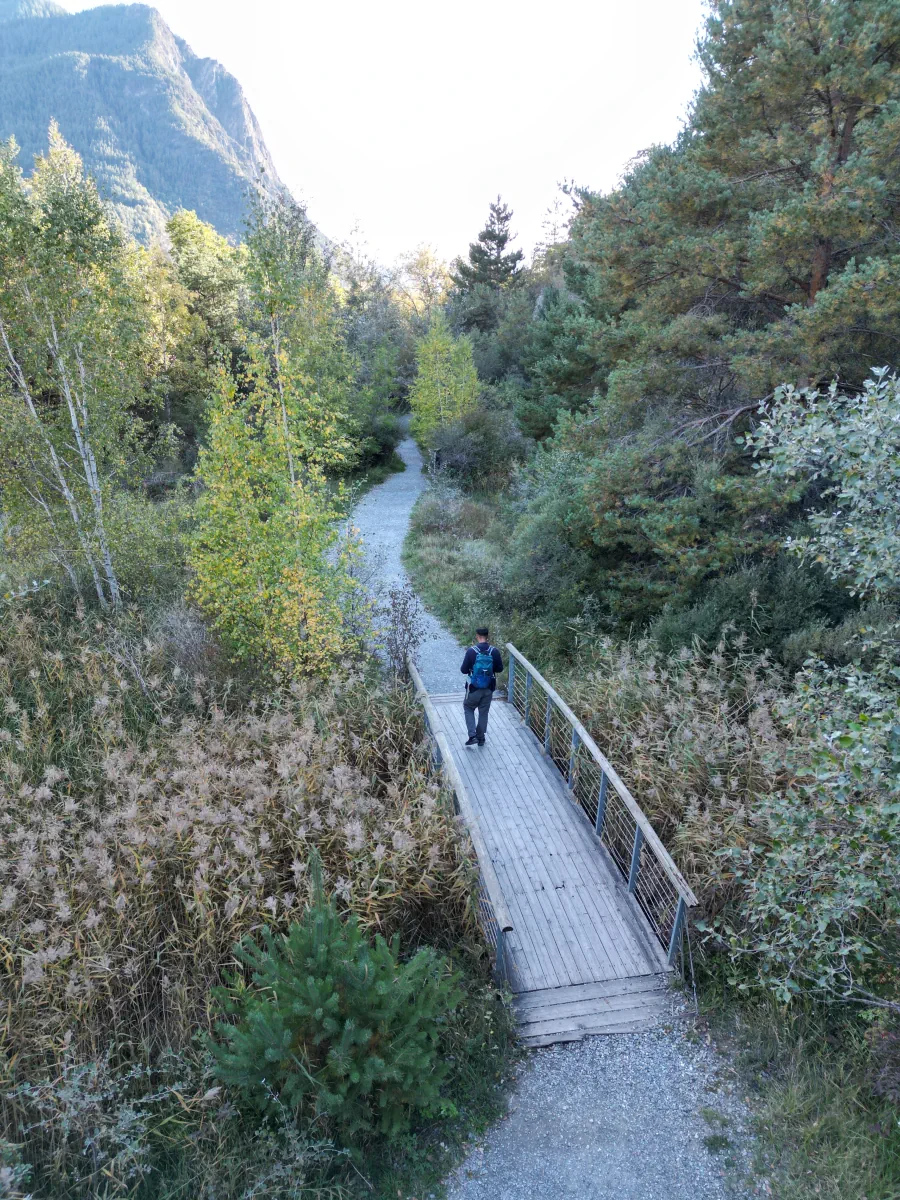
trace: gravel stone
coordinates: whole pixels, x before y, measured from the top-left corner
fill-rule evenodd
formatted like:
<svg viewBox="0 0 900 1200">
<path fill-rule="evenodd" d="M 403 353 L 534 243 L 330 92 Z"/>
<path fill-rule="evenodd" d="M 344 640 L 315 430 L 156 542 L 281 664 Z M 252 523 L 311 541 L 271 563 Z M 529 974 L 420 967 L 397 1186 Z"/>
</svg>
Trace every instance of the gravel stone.
<svg viewBox="0 0 900 1200">
<path fill-rule="evenodd" d="M 509 1115 L 489 1132 L 448 1181 L 448 1200 L 733 1200 L 771 1194 L 765 1181 L 752 1179 L 752 1138 L 748 1132 L 749 1110 L 737 1089 L 737 1078 L 726 1060 L 682 1022 L 648 1032 L 600 1036 L 532 1052 L 521 1070 L 510 1101 Z"/>
</svg>

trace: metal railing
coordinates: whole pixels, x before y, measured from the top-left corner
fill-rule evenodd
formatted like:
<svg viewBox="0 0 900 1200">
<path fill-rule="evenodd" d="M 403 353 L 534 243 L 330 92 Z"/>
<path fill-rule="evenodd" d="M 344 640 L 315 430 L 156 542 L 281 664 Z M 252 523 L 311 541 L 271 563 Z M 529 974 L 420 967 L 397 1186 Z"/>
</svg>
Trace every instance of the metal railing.
<svg viewBox="0 0 900 1200">
<path fill-rule="evenodd" d="M 509 656 L 508 697 L 549 758 L 565 778 L 572 798 L 580 807 L 627 884 L 666 952 L 669 965 L 674 966 L 679 953 L 687 911 L 698 901 L 633 796 L 577 717 L 540 673 L 512 644 L 506 643 Z"/>
<path fill-rule="evenodd" d="M 495 979 L 512 986 L 514 981 L 511 960 L 507 953 L 507 935 L 512 932 L 513 926 L 493 865 L 479 829 L 464 782 L 455 764 L 445 735 L 440 729 L 433 704 L 413 662 L 408 659 L 408 669 L 418 698 L 424 709 L 426 724 L 433 743 L 433 761 L 443 771 L 454 795 L 456 807 L 466 826 L 473 845 L 479 874 L 477 900 L 479 922 L 485 938 L 493 953 Z"/>
</svg>

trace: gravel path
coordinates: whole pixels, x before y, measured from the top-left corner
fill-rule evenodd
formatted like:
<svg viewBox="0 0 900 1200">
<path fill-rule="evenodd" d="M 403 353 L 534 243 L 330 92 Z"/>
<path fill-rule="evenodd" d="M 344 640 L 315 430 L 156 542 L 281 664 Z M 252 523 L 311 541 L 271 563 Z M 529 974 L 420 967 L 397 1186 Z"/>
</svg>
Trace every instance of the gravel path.
<svg viewBox="0 0 900 1200">
<path fill-rule="evenodd" d="M 509 1115 L 475 1147 L 449 1181 L 448 1200 L 718 1200 L 770 1195 L 766 1182 L 751 1183 L 752 1140 L 747 1132 L 749 1114 L 727 1061 L 680 1022 L 673 1027 L 637 1034 L 604 1036 L 532 1052 L 521 1072 L 510 1102 Z"/>
<path fill-rule="evenodd" d="M 393 475 L 384 483 L 373 488 L 354 509 L 353 522 L 359 529 L 364 540 L 369 571 L 386 587 L 407 580 L 402 564 L 401 555 L 413 505 L 427 486 L 421 454 L 414 440 L 408 437 L 396 448 L 406 465 L 406 472 Z M 425 637 L 415 658 L 426 688 L 434 694 L 446 694 L 458 691 L 462 700 L 464 679 L 459 670 L 465 650 L 431 613 L 425 613 Z"/>
<path fill-rule="evenodd" d="M 506 1117 L 477 1144 L 448 1182 L 448 1200 L 741 1200 L 771 1193 L 766 1182 L 749 1183 L 752 1140 L 747 1131 L 750 1113 L 736 1088 L 736 1075 L 728 1060 L 694 1032 L 690 1021 L 681 1019 L 650 1033 L 599 1037 L 530 1053 L 521 1068 Z M 408 469 L 371 490 L 354 511 L 354 521 L 364 536 L 369 576 L 384 587 L 407 579 L 400 559 L 413 504 L 427 486 L 417 445 L 409 437 L 397 448 Z M 426 614 L 426 637 L 416 657 L 425 685 L 433 693 L 462 692 L 461 645 L 432 615 Z"/>
</svg>

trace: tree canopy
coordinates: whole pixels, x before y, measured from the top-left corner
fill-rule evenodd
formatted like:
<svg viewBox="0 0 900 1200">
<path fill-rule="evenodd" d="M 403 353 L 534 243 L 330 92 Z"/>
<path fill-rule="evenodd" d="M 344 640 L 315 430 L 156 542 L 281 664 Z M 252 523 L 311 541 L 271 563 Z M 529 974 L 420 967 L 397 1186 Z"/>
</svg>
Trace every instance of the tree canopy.
<svg viewBox="0 0 900 1200">
<path fill-rule="evenodd" d="M 488 221 L 469 248 L 467 262 L 461 259 L 455 261 L 452 268 L 452 279 L 459 289 L 471 289 L 479 285 L 497 289 L 507 287 L 514 281 L 524 258 L 523 251 L 506 249 L 515 238 L 510 229 L 513 213 L 499 196 L 490 205 Z"/>
<path fill-rule="evenodd" d="M 437 314 L 428 331 L 416 344 L 417 375 L 410 392 L 410 400 L 413 416 L 412 428 L 415 435 L 426 442 L 430 442 L 437 430 L 460 418 L 475 406 L 478 393 L 478 379 L 472 357 L 471 343 L 465 338 L 455 338 L 442 314 Z"/>
</svg>

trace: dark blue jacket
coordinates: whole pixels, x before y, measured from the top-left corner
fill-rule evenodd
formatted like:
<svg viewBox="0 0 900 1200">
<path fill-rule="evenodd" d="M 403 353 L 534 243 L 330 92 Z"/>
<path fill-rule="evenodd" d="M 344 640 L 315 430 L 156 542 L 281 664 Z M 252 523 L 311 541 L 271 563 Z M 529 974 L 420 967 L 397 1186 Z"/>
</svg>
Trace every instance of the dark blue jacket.
<svg viewBox="0 0 900 1200">
<path fill-rule="evenodd" d="M 470 647 L 466 651 L 461 668 L 461 674 L 470 675 L 474 666 L 476 657 L 476 651 L 474 647 Z M 494 672 L 496 676 L 504 670 L 503 661 L 500 652 L 495 647 L 491 647 Z M 479 648 L 486 652 L 489 644 L 485 642 L 478 642 Z M 489 690 L 494 691 L 496 686 L 496 679 L 492 679 Z"/>
</svg>

